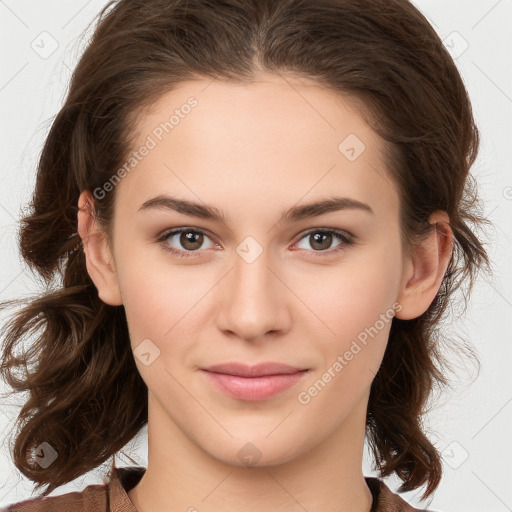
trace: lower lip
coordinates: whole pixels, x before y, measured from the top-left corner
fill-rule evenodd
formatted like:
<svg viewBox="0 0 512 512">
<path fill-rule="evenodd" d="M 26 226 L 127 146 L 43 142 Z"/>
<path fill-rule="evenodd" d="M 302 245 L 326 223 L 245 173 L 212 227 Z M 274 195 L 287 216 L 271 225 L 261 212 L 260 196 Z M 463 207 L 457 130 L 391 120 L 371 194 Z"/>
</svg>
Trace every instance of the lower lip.
<svg viewBox="0 0 512 512">
<path fill-rule="evenodd" d="M 269 399 L 291 387 L 304 378 L 309 371 L 305 370 L 290 374 L 273 375 L 258 377 L 244 377 L 204 371 L 210 380 L 219 390 L 232 397 L 243 400 L 252 401 L 261 401 Z"/>
</svg>

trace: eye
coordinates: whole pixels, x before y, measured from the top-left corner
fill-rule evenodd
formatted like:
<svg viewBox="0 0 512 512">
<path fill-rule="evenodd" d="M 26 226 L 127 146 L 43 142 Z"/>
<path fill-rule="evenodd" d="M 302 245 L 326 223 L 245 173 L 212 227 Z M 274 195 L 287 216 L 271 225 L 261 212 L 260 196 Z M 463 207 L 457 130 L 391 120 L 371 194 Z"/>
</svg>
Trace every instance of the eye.
<svg viewBox="0 0 512 512">
<path fill-rule="evenodd" d="M 321 256 L 325 254 L 331 254 L 340 250 L 342 250 L 353 243 L 352 236 L 337 230 L 328 230 L 316 229 L 310 231 L 303 236 L 299 241 L 306 240 L 306 245 L 310 245 L 312 249 L 311 251 L 308 247 L 298 247 L 301 249 L 305 249 L 311 252 L 313 252 L 314 256 Z M 332 249 L 330 248 L 334 240 L 338 240 L 340 242 Z"/>
<path fill-rule="evenodd" d="M 177 228 L 166 232 L 159 237 L 157 241 L 162 243 L 164 249 L 179 257 L 194 257 L 194 252 L 198 252 L 202 249 L 206 249 L 209 247 L 203 247 L 205 240 L 210 238 L 205 232 L 197 228 Z M 172 243 L 182 247 L 177 249 L 171 246 Z M 212 247 L 219 246 L 212 242 Z"/>
<path fill-rule="evenodd" d="M 220 247 L 219 245 L 211 241 L 211 239 L 202 229 L 196 228 L 183 227 L 170 230 L 163 233 L 157 240 L 165 250 L 178 257 L 194 257 L 203 250 L 210 248 Z M 311 249 L 307 247 L 298 247 L 313 254 L 313 257 L 329 255 L 344 249 L 348 246 L 353 244 L 353 236 L 337 230 L 319 229 L 315 229 L 308 232 L 300 239 L 299 244 L 303 240 L 310 245 Z M 203 246 L 206 240 L 210 240 L 211 244 L 209 248 Z M 330 248 L 336 239 L 340 242 L 334 246 L 334 249 Z"/>
</svg>

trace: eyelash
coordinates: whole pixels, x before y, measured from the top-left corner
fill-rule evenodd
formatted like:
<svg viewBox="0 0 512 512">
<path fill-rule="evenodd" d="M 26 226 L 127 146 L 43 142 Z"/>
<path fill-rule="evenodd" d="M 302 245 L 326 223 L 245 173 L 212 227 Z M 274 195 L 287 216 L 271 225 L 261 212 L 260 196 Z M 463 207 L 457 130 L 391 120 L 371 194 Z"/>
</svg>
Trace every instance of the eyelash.
<svg viewBox="0 0 512 512">
<path fill-rule="evenodd" d="M 341 243 L 333 249 L 321 251 L 310 251 L 314 257 L 323 257 L 327 255 L 331 255 L 345 249 L 345 248 L 354 244 L 354 236 L 341 231 L 329 229 L 312 229 L 307 232 L 299 239 L 297 243 L 309 236 L 313 234 L 333 234 Z M 178 257 L 183 258 L 197 257 L 196 254 L 200 252 L 199 250 L 195 251 L 180 251 L 169 246 L 166 242 L 171 237 L 184 232 L 189 233 L 201 234 L 209 238 L 212 238 L 205 232 L 198 228 L 189 228 L 185 227 L 168 230 L 158 237 L 156 241 L 161 243 L 163 249 Z"/>
</svg>

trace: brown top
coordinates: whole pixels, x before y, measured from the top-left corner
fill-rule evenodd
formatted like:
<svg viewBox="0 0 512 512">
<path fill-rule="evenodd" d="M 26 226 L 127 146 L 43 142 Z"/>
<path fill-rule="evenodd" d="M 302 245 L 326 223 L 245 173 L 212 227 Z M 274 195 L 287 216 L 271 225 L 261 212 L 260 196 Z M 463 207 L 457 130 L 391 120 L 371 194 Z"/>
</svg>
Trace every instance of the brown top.
<svg viewBox="0 0 512 512">
<path fill-rule="evenodd" d="M 139 466 L 125 467 L 120 468 L 113 466 L 110 475 L 110 480 L 103 484 L 91 484 L 81 491 L 76 491 L 56 496 L 45 497 L 41 496 L 12 504 L 0 510 L 0 512 L 137 512 L 127 493 L 137 485 L 145 471 L 144 467 Z M 373 504 L 371 512 L 423 512 L 412 507 L 398 495 L 391 492 L 387 486 L 379 479 L 366 476 L 366 482 L 373 495 Z"/>
</svg>

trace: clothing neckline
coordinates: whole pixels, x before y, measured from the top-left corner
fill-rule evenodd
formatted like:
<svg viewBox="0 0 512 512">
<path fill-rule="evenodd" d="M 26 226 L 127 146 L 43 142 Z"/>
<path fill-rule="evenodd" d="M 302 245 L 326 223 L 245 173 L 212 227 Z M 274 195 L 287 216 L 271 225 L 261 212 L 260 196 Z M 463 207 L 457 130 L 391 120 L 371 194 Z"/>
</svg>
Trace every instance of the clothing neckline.
<svg viewBox="0 0 512 512">
<path fill-rule="evenodd" d="M 109 493 L 109 498 L 112 512 L 138 512 L 128 494 L 140 481 L 146 470 L 144 466 L 134 466 L 120 467 L 112 466 L 111 483 Z M 417 509 L 412 508 L 405 500 L 391 491 L 381 479 L 374 477 L 364 477 L 367 484 L 372 494 L 372 506 L 370 512 L 388 511 L 389 506 L 392 502 L 395 507 L 393 510 L 416 511 Z"/>
</svg>

